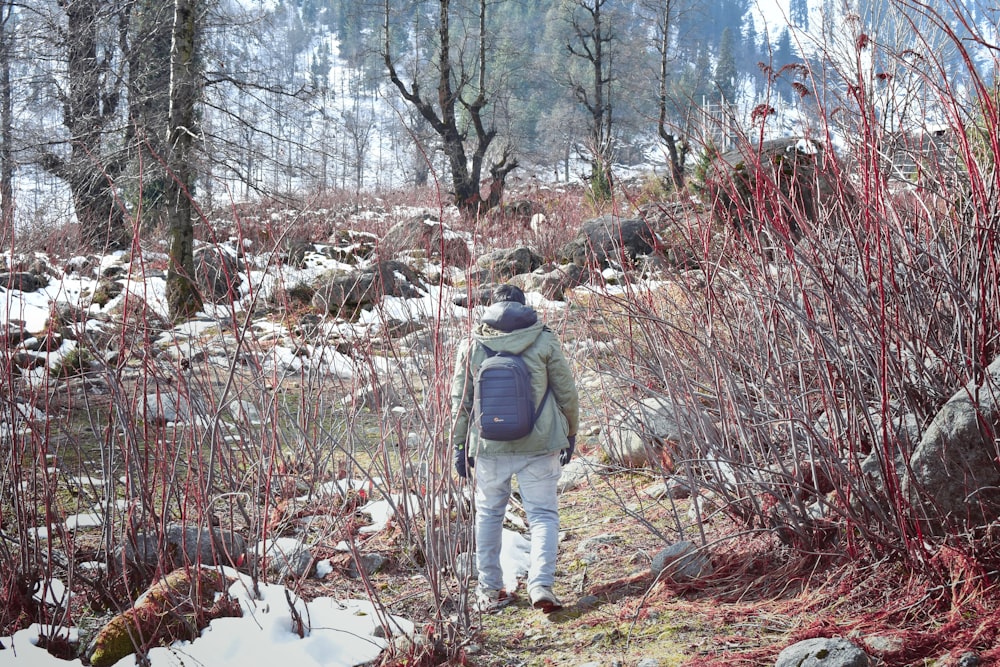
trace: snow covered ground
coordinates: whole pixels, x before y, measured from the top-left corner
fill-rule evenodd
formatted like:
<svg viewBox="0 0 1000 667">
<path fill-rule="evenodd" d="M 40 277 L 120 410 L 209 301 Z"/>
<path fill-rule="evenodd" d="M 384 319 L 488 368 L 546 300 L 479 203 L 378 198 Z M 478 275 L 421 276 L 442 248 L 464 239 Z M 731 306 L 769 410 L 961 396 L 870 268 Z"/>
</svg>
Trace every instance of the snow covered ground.
<svg viewBox="0 0 1000 667">
<path fill-rule="evenodd" d="M 313 665 L 332 667 L 357 665 L 375 660 L 388 644 L 383 628 L 394 634 L 412 634 L 414 625 L 406 619 L 384 616 L 370 601 L 319 598 L 309 602 L 293 597 L 298 617 L 309 620 L 305 637 L 298 636 L 283 586 L 274 584 L 262 586 L 260 598 L 251 594 L 252 587 L 246 577 L 230 570 L 237 580 L 229 592 L 240 604 L 244 617 L 215 619 L 197 640 L 154 649 L 148 655 L 151 667 L 202 665 L 214 667 L 284 664 L 306 667 Z M 0 315 L 6 322 L 21 320 L 27 333 L 43 332 L 54 303 L 86 304 L 98 281 L 87 272 L 73 272 L 51 281 L 47 287 L 31 292 L 0 288 Z M 32 626 L 9 637 L 0 637 L 0 667 L 60 667 L 83 664 L 79 659 L 67 661 L 56 658 L 37 646 L 39 635 L 58 633 L 77 641 L 77 629 Z M 528 541 L 518 533 L 505 531 L 502 559 L 506 584 L 511 591 L 517 587 L 517 578 L 526 574 Z M 394 318 L 425 318 L 443 305 L 450 307 L 450 300 L 433 291 L 421 299 L 386 299 L 381 307 L 391 310 Z M 150 306 L 166 315 L 165 285 L 161 276 L 139 281 L 130 281 L 128 289 L 140 293 Z M 360 510 L 373 518 L 368 532 L 384 529 L 393 512 L 394 503 L 387 500 L 374 500 Z M 61 581 L 44 582 L 38 599 L 53 605 L 66 605 L 67 588 Z M 66 518 L 65 529 L 76 530 L 94 525 L 98 513 L 84 513 Z M 258 288 L 272 279 L 263 265 L 249 272 L 248 280 L 255 281 Z M 47 353 L 50 368 L 76 344 L 68 340 L 60 350 Z M 180 330 L 195 333 L 199 321 L 211 321 L 214 313 L 206 311 L 193 322 L 181 326 Z M 130 667 L 137 664 L 134 655 L 118 662 L 115 667 Z M 102 258 L 100 265 L 124 261 L 120 254 Z M 329 562 L 319 562 L 316 571 L 319 577 L 329 571 Z M 47 527 L 37 527 L 36 537 L 46 539 Z M 95 317 L 111 305 L 102 309 L 92 305 Z M 325 267 L 314 265 L 305 271 L 320 271 Z M 100 326 L 97 318 L 86 326 Z M 364 320 L 350 326 L 366 326 Z M 44 375 L 45 368 L 33 371 Z M 177 329 L 164 335 L 177 335 Z M 351 372 L 348 367 L 336 372 Z"/>
</svg>

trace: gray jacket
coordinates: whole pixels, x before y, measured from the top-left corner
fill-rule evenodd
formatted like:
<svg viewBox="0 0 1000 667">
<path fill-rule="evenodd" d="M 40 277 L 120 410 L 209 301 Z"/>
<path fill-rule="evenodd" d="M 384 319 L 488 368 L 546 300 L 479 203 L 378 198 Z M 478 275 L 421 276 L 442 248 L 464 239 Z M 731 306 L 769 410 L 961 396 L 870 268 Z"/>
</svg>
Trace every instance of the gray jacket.
<svg viewBox="0 0 1000 667">
<path fill-rule="evenodd" d="M 570 366 L 563 353 L 557 336 L 540 322 L 533 308 L 514 302 L 501 302 L 489 306 L 484 312 L 480 322 L 474 328 L 472 337 L 461 344 L 458 351 L 451 391 L 453 422 L 451 441 L 453 447 L 468 445 L 469 457 L 488 457 L 509 454 L 539 454 L 558 451 L 567 447 L 567 437 L 576 435 L 579 423 L 579 396 Z M 520 354 L 531 372 L 533 393 L 537 406 L 550 386 L 551 391 L 531 433 L 521 439 L 512 441 L 498 441 L 480 438 L 476 428 L 470 428 L 474 399 L 474 380 L 477 369 L 488 356 L 480 342 L 497 352 Z"/>
</svg>

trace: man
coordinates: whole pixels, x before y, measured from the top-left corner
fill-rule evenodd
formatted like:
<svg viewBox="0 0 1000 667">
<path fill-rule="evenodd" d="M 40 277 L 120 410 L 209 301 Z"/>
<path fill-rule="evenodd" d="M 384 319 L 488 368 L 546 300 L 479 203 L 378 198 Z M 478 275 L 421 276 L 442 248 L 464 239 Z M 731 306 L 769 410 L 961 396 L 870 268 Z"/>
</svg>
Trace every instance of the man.
<svg viewBox="0 0 1000 667">
<path fill-rule="evenodd" d="M 573 455 L 579 420 L 579 398 L 572 372 L 556 335 L 539 321 L 536 311 L 525 304 L 525 294 L 516 286 L 504 284 L 495 288 L 490 302 L 470 338 L 459 346 L 451 391 L 454 422 L 452 432 L 456 472 L 465 479 L 470 469 L 475 471 L 475 528 L 478 577 L 475 605 L 482 611 L 494 611 L 512 600 L 511 592 L 504 591 L 500 559 L 502 526 L 511 491 L 511 479 L 516 476 L 520 495 L 530 528 L 530 564 L 526 583 L 531 605 L 547 614 L 563 606 L 553 592 L 559 529 L 557 486 L 562 467 Z M 530 371 L 532 391 L 538 414 L 532 431 L 521 439 L 504 441 L 484 438 L 471 423 L 475 396 L 474 382 L 477 370 L 491 352 L 519 354 Z"/>
</svg>

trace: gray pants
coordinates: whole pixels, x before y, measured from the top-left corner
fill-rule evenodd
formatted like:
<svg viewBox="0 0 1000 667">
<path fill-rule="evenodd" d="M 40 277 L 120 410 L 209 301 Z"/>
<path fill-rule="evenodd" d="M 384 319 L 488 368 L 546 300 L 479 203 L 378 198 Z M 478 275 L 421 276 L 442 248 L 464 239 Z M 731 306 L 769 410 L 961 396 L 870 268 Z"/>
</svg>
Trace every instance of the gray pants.
<svg viewBox="0 0 1000 667">
<path fill-rule="evenodd" d="M 557 484 L 561 474 L 558 452 L 540 455 L 511 455 L 476 459 L 475 520 L 477 566 L 479 573 L 478 588 L 496 590 L 504 587 L 504 578 L 500 560 L 503 519 L 511 492 L 511 479 L 516 475 L 520 495 L 530 529 L 530 560 L 527 582 L 528 590 L 537 585 L 552 587 L 554 580 L 558 543 L 559 521 L 557 491 Z"/>
</svg>

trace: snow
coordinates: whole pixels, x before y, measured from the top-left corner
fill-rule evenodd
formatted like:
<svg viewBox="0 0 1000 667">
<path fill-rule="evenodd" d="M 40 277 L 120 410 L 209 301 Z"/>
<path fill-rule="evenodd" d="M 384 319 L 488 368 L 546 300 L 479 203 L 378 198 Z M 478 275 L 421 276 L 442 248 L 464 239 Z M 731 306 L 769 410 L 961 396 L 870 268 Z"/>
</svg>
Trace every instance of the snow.
<svg viewBox="0 0 1000 667">
<path fill-rule="evenodd" d="M 384 625 L 393 635 L 413 635 L 413 622 L 398 616 L 386 615 L 369 600 L 345 600 L 323 597 L 306 602 L 277 584 L 258 583 L 259 596 L 252 593 L 254 586 L 250 578 L 230 568 L 220 568 L 226 575 L 236 580 L 228 593 L 239 602 L 243 617 L 214 619 L 194 642 L 183 641 L 149 650 L 149 667 L 174 667 L 184 664 L 242 667 L 265 664 L 288 664 L 297 666 L 350 667 L 374 661 L 388 645 L 388 641 L 377 634 Z M 0 667 L 71 667 L 82 664 L 80 659 L 62 660 L 52 656 L 37 645 L 40 636 L 63 636 L 77 643 L 78 629 L 34 624 L 10 637 L 0 637 Z M 527 572 L 530 541 L 521 534 L 504 529 L 501 558 L 505 586 L 513 591 Z M 65 604 L 67 591 L 61 581 L 50 580 L 35 597 L 53 605 Z M 372 514 L 379 529 L 383 528 L 399 499 L 369 503 L 360 511 Z M 114 667 L 138 667 L 134 654 L 118 661 Z M 317 564 L 317 576 L 323 576 L 333 570 L 327 560 Z M 303 619 L 308 626 L 301 638 L 296 631 L 296 619 Z M 269 546 L 293 548 L 298 545 L 284 545 L 281 538 Z M 289 609 L 286 593 L 293 599 L 295 614 Z M 364 488 L 363 484 L 351 484 L 355 488 Z"/>
<path fill-rule="evenodd" d="M 394 634 L 411 634 L 415 628 L 407 619 L 386 616 L 369 600 L 341 600 L 323 596 L 307 603 L 277 584 L 259 584 L 260 596 L 252 595 L 253 584 L 244 574 L 225 569 L 236 581 L 228 592 L 239 601 L 244 617 L 215 619 L 196 639 L 150 650 L 148 655 L 150 667 L 173 667 L 180 665 L 240 666 L 276 663 L 300 666 L 319 665 L 330 667 L 357 665 L 374 661 L 389 643 L 375 632 L 385 626 Z M 88 304 L 98 281 L 75 272 L 53 280 L 48 287 L 30 293 L 0 288 L 0 315 L 8 320 L 22 320 L 26 332 L 43 332 L 55 302 L 88 307 L 93 315 L 109 311 L 122 296 L 102 308 Z M 452 305 L 448 295 L 432 285 L 424 296 L 411 299 L 385 298 L 379 315 L 351 324 L 330 324 L 345 335 L 370 333 L 387 319 L 468 317 L 468 310 Z M 77 628 L 33 625 L 0 640 L 0 667 L 61 667 L 81 665 L 81 659 L 66 661 L 52 656 L 37 645 L 41 636 L 60 635 L 78 643 Z M 505 586 L 513 592 L 527 572 L 530 541 L 515 531 L 504 530 L 501 558 Z M 399 506 L 415 514 L 421 505 L 417 497 L 392 494 L 385 500 L 371 500 L 358 511 L 369 515 L 373 522 L 362 530 L 367 534 L 384 530 Z M 205 312 L 183 325 L 166 333 L 158 344 L 178 346 L 213 332 L 219 321 L 210 305 Z M 281 343 L 288 333 L 283 326 L 263 320 L 252 323 L 255 334 L 275 337 L 273 363 L 290 366 L 314 361 L 294 355 L 292 348 Z M 165 281 L 158 276 L 140 280 L 141 270 L 133 271 L 127 290 L 142 297 L 149 305 L 166 316 Z M 51 532 L 100 526 L 104 512 L 100 504 L 66 518 L 63 525 L 28 528 L 37 540 L 45 540 Z M 54 607 L 65 607 L 70 590 L 59 580 L 40 582 L 36 599 Z M 354 372 L 351 359 L 325 348 L 320 356 L 328 373 L 349 377 Z M 369 494 L 382 480 L 341 480 L 325 486 L 320 493 L 343 493 L 353 490 Z M 318 255 L 312 267 L 300 271 L 285 266 L 285 284 L 305 280 L 337 264 Z M 97 478 L 67 476 L 68 482 L 83 486 L 100 486 L 105 482 Z M 535 307 L 560 308 L 565 304 L 546 301 L 534 293 L 527 295 Z M 250 273 L 258 291 L 271 285 L 262 271 Z M 120 254 L 100 259 L 101 269 L 127 261 Z M 66 346 L 55 352 L 44 353 L 50 369 L 66 352 Z M 46 369 L 36 369 L 27 374 L 41 385 L 46 381 Z M 225 308 L 223 315 L 244 311 L 248 304 L 239 302 Z M 323 576 L 332 570 L 329 560 L 317 564 L 316 576 Z M 151 258 L 136 252 L 131 266 L 141 266 Z M 117 662 L 115 667 L 137 666 L 134 655 Z M 296 618 L 303 619 L 308 626 L 301 638 L 296 632 Z M 261 548 L 295 548 L 280 542 L 269 542 Z M 100 569 L 101 563 L 80 564 L 83 569 Z M 290 611 L 286 593 L 293 597 L 296 613 Z M 101 325 L 96 319 L 87 323 L 88 327 Z M 32 415 L 38 420 L 45 419 L 42 413 Z"/>
<path fill-rule="evenodd" d="M 224 567 L 225 574 L 236 579 L 228 593 L 239 602 L 243 615 L 239 618 L 222 618 L 214 620 L 194 642 L 180 641 L 168 647 L 152 648 L 148 654 L 150 667 L 172 667 L 185 664 L 219 667 L 271 664 L 289 664 L 299 666 L 349 667 L 372 661 L 387 647 L 389 641 L 376 633 L 384 625 L 393 635 L 414 633 L 413 623 L 397 616 L 386 615 L 368 600 L 342 600 L 326 597 L 307 602 L 291 594 L 295 615 L 290 608 L 283 585 L 259 583 L 256 596 L 251 578 Z M 36 624 L 2 640 L 7 650 L 0 651 L 0 666 L 63 667 L 82 664 L 79 659 L 68 661 L 55 658 L 37 645 L 39 634 L 76 637 L 76 629 L 45 627 Z M 137 664 L 135 656 L 129 656 L 117 662 L 114 667 L 130 667 Z M 296 631 L 296 618 L 302 619 L 308 626 L 301 637 Z"/>
</svg>

